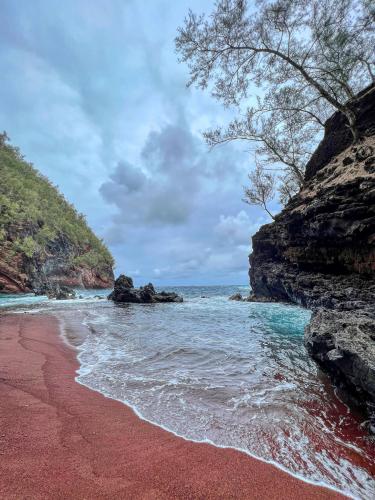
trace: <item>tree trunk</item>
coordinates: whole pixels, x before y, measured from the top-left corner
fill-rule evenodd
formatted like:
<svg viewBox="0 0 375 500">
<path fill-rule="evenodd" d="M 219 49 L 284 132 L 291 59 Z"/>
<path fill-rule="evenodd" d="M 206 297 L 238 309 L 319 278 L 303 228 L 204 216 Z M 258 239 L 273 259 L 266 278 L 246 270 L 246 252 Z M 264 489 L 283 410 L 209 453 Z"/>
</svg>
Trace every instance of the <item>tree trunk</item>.
<svg viewBox="0 0 375 500">
<path fill-rule="evenodd" d="M 345 108 L 345 111 L 343 111 L 348 121 L 348 125 L 351 131 L 353 138 L 353 144 L 357 142 L 359 138 L 359 134 L 357 126 L 357 118 L 356 114 L 353 110 L 349 108 Z"/>
</svg>

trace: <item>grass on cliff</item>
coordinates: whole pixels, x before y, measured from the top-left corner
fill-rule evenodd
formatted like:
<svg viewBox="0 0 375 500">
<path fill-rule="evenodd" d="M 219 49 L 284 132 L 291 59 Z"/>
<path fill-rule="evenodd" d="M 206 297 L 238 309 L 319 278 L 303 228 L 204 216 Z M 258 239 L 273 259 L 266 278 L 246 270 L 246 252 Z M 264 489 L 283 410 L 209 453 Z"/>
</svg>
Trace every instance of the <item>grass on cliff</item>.
<svg viewBox="0 0 375 500">
<path fill-rule="evenodd" d="M 78 213 L 75 209 L 52 184 L 29 163 L 25 161 L 18 148 L 9 144 L 7 135 L 4 133 L 0 135 L 0 246 L 9 250 L 14 255 L 20 252 L 30 258 L 36 253 L 41 254 L 48 252 L 48 248 L 55 241 L 61 238 L 68 240 L 72 247 L 72 264 L 82 265 L 91 268 L 107 268 L 114 265 L 113 258 L 103 242 L 97 238 L 87 224 L 83 215 Z"/>
</svg>

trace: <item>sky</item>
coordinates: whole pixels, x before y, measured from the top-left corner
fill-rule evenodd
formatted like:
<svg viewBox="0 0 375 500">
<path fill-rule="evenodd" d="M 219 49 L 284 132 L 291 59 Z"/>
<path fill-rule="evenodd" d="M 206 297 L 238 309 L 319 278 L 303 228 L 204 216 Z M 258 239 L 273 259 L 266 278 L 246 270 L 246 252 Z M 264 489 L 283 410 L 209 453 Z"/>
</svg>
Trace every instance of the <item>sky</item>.
<svg viewBox="0 0 375 500">
<path fill-rule="evenodd" d="M 251 235 L 270 218 L 260 208 L 247 205 L 242 200 L 248 172 L 253 166 L 253 158 L 246 145 L 230 144 L 209 150 L 202 137 L 202 130 L 229 122 L 235 110 L 225 109 L 206 91 L 186 87 L 189 70 L 178 59 L 174 46 L 174 37 L 190 7 L 194 12 L 211 11 L 213 1 L 181 0 L 174 2 L 167 0 L 42 0 L 0 0 L 0 129 L 5 130 L 29 161 L 53 182 L 70 202 L 85 215 L 90 226 L 105 242 L 116 260 L 115 274 L 124 273 L 133 277 L 137 285 L 151 281 L 157 285 L 248 284 L 248 255 L 251 250 Z"/>
</svg>

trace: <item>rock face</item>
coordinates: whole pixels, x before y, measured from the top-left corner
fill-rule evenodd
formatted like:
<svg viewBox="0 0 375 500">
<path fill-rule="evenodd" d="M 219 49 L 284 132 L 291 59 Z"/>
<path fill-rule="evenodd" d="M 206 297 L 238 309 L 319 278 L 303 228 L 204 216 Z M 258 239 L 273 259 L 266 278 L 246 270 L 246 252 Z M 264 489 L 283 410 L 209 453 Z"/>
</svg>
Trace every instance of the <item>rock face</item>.
<svg viewBox="0 0 375 500">
<path fill-rule="evenodd" d="M 41 287 L 56 284 L 78 288 L 112 288 L 114 280 L 111 264 L 96 267 L 85 264 L 75 263 L 74 260 L 77 256 L 77 247 L 63 235 L 59 237 L 47 244 L 43 251 L 36 252 L 30 257 L 20 252 L 13 255 L 0 245 L 0 293 L 21 293 L 38 291 Z M 19 238 L 20 233 L 27 238 L 36 233 L 31 225 L 15 232 L 14 238 Z M 10 233 L 9 242 L 14 237 Z"/>
<path fill-rule="evenodd" d="M 50 299 L 63 300 L 76 298 L 76 292 L 71 288 L 54 282 L 45 284 L 40 288 L 34 291 L 36 295 L 46 295 Z"/>
<path fill-rule="evenodd" d="M 316 175 L 307 182 L 305 187 L 276 218 L 274 223 L 263 226 L 253 237 L 253 252 L 250 258 L 250 276 L 253 292 L 258 296 L 269 296 L 282 300 L 292 301 L 308 307 L 317 306 L 335 307 L 345 302 L 351 302 L 351 309 L 358 302 L 368 302 L 375 299 L 374 279 L 375 269 L 375 136 L 364 139 L 360 146 L 349 147 L 318 171 Z M 353 160 L 350 164 L 343 164 L 346 158 Z"/>
<path fill-rule="evenodd" d="M 75 263 L 75 258 L 77 254 L 77 247 L 61 234 L 60 237 L 49 244 L 48 251 L 43 254 L 37 254 L 31 259 L 27 259 L 25 267 L 32 289 L 37 289 L 42 284 L 47 283 L 54 283 L 69 287 L 80 288 L 95 288 L 100 289 L 112 287 L 114 282 L 113 268 L 110 264 L 102 264 L 99 266 Z"/>
<path fill-rule="evenodd" d="M 311 355 L 334 379 L 336 383 L 347 388 L 356 401 L 372 413 L 372 406 L 375 401 L 375 233 L 375 89 L 363 97 L 356 105 L 359 111 L 362 139 L 353 147 L 347 137 L 348 132 L 341 114 L 337 113 L 328 120 L 324 138 L 307 166 L 306 183 L 303 189 L 276 218 L 275 222 L 264 226 L 253 236 L 253 252 L 250 258 L 250 280 L 254 295 L 258 299 L 267 297 L 283 301 L 293 302 L 314 309 L 312 320 L 306 331 L 306 345 Z"/>
<path fill-rule="evenodd" d="M 373 308 L 350 311 L 342 311 L 319 309 L 315 311 L 310 322 L 305 331 L 305 342 L 310 355 L 329 371 L 335 383 L 340 387 L 347 391 L 350 398 L 349 402 L 363 408 L 370 417 L 370 430 L 375 434 L 375 317 Z"/>
<path fill-rule="evenodd" d="M 340 113 L 335 113 L 327 121 L 325 125 L 325 134 L 324 138 L 306 166 L 306 179 L 311 179 L 318 171 L 339 154 L 351 145 L 352 141 L 352 135 L 349 129 L 346 125 L 346 118 Z M 359 96 L 364 95 L 364 97 L 352 105 L 358 115 L 358 126 L 359 134 L 363 136 L 370 136 L 375 134 L 374 124 L 375 94 L 372 85 L 362 91 Z"/>
<path fill-rule="evenodd" d="M 124 275 L 120 275 L 115 282 L 113 292 L 108 296 L 108 300 L 112 300 L 117 303 L 151 303 L 174 302 L 183 302 L 183 298 L 173 292 L 170 293 L 163 291 L 159 293 L 155 291 L 154 287 L 151 283 L 138 289 L 134 287 L 132 278 L 128 277 Z"/>
</svg>

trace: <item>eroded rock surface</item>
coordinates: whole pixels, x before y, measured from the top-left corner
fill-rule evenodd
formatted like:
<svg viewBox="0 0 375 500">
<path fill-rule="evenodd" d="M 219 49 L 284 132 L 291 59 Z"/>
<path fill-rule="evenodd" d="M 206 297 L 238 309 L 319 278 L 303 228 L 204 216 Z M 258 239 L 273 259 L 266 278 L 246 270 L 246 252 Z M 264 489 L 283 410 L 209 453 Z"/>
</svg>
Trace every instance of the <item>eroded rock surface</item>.
<svg viewBox="0 0 375 500">
<path fill-rule="evenodd" d="M 48 298 L 51 299 L 63 300 L 76 298 L 76 294 L 74 290 L 67 286 L 54 282 L 50 282 L 44 284 L 39 288 L 35 290 L 35 295 L 47 295 Z"/>
<path fill-rule="evenodd" d="M 369 308 L 352 311 L 342 311 L 319 309 L 314 312 L 310 323 L 307 327 L 305 333 L 305 340 L 306 346 L 311 356 L 330 373 L 335 383 L 340 387 L 348 391 L 352 403 L 363 408 L 370 417 L 369 428 L 375 434 L 375 315 L 373 310 Z"/>
</svg>

